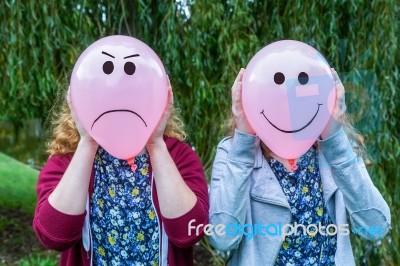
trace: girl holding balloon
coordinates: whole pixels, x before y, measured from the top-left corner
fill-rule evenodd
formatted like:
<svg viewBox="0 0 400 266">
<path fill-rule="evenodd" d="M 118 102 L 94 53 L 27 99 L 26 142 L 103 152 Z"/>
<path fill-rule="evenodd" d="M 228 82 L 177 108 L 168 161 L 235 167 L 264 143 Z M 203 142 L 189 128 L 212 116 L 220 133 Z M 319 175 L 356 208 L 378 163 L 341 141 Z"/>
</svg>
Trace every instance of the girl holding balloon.
<svg viewBox="0 0 400 266">
<path fill-rule="evenodd" d="M 303 43 L 292 41 L 280 41 L 265 47 L 251 60 L 246 70 L 241 70 L 232 86 L 232 119 L 227 123 L 231 135 L 219 143 L 213 167 L 210 188 L 210 223 L 214 226 L 225 225 L 225 231 L 215 230 L 209 238 L 212 245 L 220 251 L 230 251 L 229 265 L 355 265 L 350 240 L 350 222 L 352 231 L 369 240 L 376 241 L 384 237 L 390 229 L 390 211 L 388 205 L 371 181 L 362 158 L 363 145 L 361 136 L 356 133 L 347 120 L 345 110 L 344 88 L 335 70 L 330 68 L 325 59 L 313 48 Z"/>
<path fill-rule="evenodd" d="M 124 36 L 110 36 L 95 42 L 81 56 L 72 72 L 71 88 L 63 93 L 63 106 L 53 122 L 54 128 L 48 150 L 50 157 L 40 173 L 37 188 L 38 199 L 33 225 L 36 234 L 44 246 L 61 252 L 60 265 L 193 265 L 193 255 L 192 246 L 202 238 L 202 234 L 188 236 L 186 226 L 193 219 L 204 224 L 208 222 L 208 203 L 207 184 L 200 161 L 190 146 L 183 142 L 185 135 L 182 122 L 174 110 L 172 90 L 162 65 L 155 53 L 143 43 L 133 38 Z"/>
</svg>

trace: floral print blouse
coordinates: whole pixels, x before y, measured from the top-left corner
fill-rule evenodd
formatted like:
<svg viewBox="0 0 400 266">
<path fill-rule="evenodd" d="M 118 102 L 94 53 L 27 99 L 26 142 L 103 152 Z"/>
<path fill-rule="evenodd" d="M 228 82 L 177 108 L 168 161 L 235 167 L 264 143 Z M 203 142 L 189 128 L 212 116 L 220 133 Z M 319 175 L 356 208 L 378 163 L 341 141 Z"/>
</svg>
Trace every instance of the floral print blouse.
<svg viewBox="0 0 400 266">
<path fill-rule="evenodd" d="M 94 190 L 90 201 L 91 207 L 90 216 L 93 245 L 93 259 L 94 265 L 159 265 L 159 227 L 155 209 L 151 197 L 151 186 L 149 176 L 149 159 L 147 154 L 138 155 L 133 162 L 138 167 L 131 167 L 127 161 L 118 159 L 106 152 L 103 148 L 99 147 L 94 160 Z"/>
<path fill-rule="evenodd" d="M 291 209 L 292 218 L 291 225 L 294 226 L 294 223 L 302 224 L 306 227 L 311 224 L 326 226 L 333 223 L 329 216 L 324 203 L 322 188 L 322 183 L 320 174 L 316 149 L 312 148 L 297 161 L 297 170 L 290 172 L 278 161 L 273 158 L 267 158 L 267 160 L 277 178 L 288 201 Z M 313 231 L 314 227 L 310 227 L 311 234 L 303 234 L 303 229 L 299 226 L 296 234 L 286 236 L 279 252 L 275 265 L 299 265 L 303 266 L 308 265 L 334 265 L 334 259 L 336 251 L 336 235 L 329 235 L 324 230 L 320 230 L 326 235 Z M 334 228 L 330 228 L 329 232 L 333 234 Z"/>
</svg>

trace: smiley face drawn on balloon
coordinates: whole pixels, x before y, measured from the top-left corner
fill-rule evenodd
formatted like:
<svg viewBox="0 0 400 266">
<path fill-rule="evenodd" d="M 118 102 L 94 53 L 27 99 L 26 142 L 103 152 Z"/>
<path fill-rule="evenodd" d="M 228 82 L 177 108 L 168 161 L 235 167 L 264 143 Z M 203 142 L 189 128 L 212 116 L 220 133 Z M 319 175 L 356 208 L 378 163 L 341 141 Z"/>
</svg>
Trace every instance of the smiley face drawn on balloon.
<svg viewBox="0 0 400 266">
<path fill-rule="evenodd" d="M 114 156 L 121 159 L 128 159 L 137 155 L 143 149 L 161 117 L 167 102 L 168 80 L 165 70 L 161 61 L 152 49 L 142 42 L 132 37 L 116 35 L 103 38 L 90 45 L 81 55 L 75 65 L 71 78 L 71 100 L 79 120 L 87 132 L 107 151 Z"/>
<path fill-rule="evenodd" d="M 310 125 L 316 117 L 317 116 L 320 109 L 321 103 L 317 103 L 318 106 L 316 111 L 313 117 L 309 120 L 307 124 L 306 124 L 302 127 L 298 129 L 290 130 L 285 130 L 278 127 L 271 122 L 267 117 L 264 112 L 264 108 L 261 112 L 261 113 L 270 124 L 275 128 L 280 131 L 284 133 L 296 133 L 301 131 Z M 285 79 L 284 73 L 278 72 L 274 74 L 274 82 L 278 85 L 280 85 L 284 83 Z M 309 82 L 309 77 L 307 73 L 303 72 L 299 73 L 298 78 L 299 84 L 304 85 L 305 85 Z"/>
<path fill-rule="evenodd" d="M 247 67 L 243 80 L 242 103 L 247 118 L 250 124 L 262 141 L 276 154 L 287 159 L 298 158 L 309 149 L 319 136 L 327 124 L 332 114 L 335 101 L 335 83 L 328 63 L 320 53 L 309 45 L 296 41 L 285 40 L 273 43 L 263 48 L 252 58 Z"/>
</svg>

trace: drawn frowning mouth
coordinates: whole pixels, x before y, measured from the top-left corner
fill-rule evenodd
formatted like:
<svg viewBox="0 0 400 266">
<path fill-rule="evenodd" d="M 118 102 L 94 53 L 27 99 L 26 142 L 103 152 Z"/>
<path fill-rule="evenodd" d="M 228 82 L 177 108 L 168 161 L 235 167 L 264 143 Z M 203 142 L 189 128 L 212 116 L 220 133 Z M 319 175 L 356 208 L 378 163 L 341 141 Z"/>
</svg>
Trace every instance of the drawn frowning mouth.
<svg viewBox="0 0 400 266">
<path fill-rule="evenodd" d="M 94 125 L 103 115 L 110 113 L 117 112 L 128 112 L 134 114 L 141 119 L 146 127 L 147 127 L 147 125 L 143 118 L 137 113 L 131 110 L 125 109 L 120 109 L 116 110 L 110 110 L 103 113 L 96 118 L 93 123 L 91 127 L 92 130 Z"/>
<path fill-rule="evenodd" d="M 304 126 L 298 129 L 294 130 L 284 130 L 279 128 L 270 121 L 266 116 L 264 112 L 264 110 L 262 110 L 260 114 L 262 114 L 267 121 L 275 128 L 280 131 L 284 133 L 296 133 L 304 129 L 311 124 L 317 115 L 319 111 L 321 104 L 318 103 L 318 108 L 315 114 L 308 123 Z"/>
</svg>

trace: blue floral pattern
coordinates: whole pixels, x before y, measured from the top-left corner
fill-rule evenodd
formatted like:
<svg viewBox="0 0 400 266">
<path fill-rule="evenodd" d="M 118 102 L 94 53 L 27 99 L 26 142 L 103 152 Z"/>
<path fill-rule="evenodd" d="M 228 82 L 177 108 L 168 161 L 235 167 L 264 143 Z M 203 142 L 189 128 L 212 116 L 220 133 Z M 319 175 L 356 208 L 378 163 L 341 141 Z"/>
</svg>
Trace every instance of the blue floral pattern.
<svg viewBox="0 0 400 266">
<path fill-rule="evenodd" d="M 273 158 L 266 158 L 276 176 L 289 203 L 291 209 L 292 219 L 291 224 L 293 227 L 295 223 L 304 225 L 306 227 L 311 224 L 326 226 L 333 223 L 330 218 L 326 209 L 323 197 L 322 187 L 322 183 L 320 174 L 316 149 L 312 148 L 298 160 L 297 165 L 298 167 L 296 171 L 290 172 L 278 161 Z M 329 227 L 330 236 L 322 229 L 323 235 L 318 232 L 303 235 L 303 229 L 299 226 L 297 233 L 285 237 L 285 238 L 276 260 L 275 265 L 283 265 L 287 266 L 292 265 L 334 265 L 334 259 L 336 251 L 336 234 L 332 235 L 335 228 Z M 312 231 L 314 227 L 310 227 L 310 232 Z"/>
<path fill-rule="evenodd" d="M 115 158 L 100 147 L 96 154 L 94 162 L 94 191 L 90 200 L 91 208 L 90 215 L 93 244 L 93 259 L 94 265 L 159 265 L 159 227 L 155 209 L 152 203 L 151 194 L 151 186 L 149 178 L 149 159 L 147 154 L 142 154 L 136 157 L 134 161 L 137 167 L 134 172 L 127 161 Z"/>
</svg>

